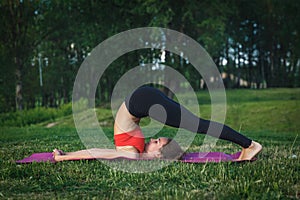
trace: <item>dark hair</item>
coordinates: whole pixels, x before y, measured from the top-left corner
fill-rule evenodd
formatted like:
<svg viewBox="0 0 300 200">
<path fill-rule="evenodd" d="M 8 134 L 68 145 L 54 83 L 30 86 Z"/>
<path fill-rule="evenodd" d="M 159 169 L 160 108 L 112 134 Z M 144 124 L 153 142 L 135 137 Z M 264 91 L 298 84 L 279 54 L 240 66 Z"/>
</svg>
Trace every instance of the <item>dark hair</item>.
<svg viewBox="0 0 300 200">
<path fill-rule="evenodd" d="M 164 159 L 171 159 L 180 160 L 184 152 L 176 141 L 172 139 L 168 138 L 168 142 L 160 149 L 162 156 L 161 158 Z"/>
</svg>

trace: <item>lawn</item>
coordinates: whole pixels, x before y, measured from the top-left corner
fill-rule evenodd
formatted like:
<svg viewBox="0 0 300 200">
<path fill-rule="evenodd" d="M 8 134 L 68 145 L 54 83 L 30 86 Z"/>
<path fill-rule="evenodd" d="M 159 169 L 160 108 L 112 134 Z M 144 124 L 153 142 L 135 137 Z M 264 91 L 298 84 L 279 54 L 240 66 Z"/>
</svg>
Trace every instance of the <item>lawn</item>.
<svg viewBox="0 0 300 200">
<path fill-rule="evenodd" d="M 17 165 L 14 161 L 36 152 L 52 151 L 55 147 L 68 151 L 74 151 L 84 148 L 72 122 L 72 114 L 23 127 L 2 126 L 0 132 L 0 199 L 7 199 L 158 199 L 300 199 L 300 124 L 299 120 L 300 102 L 300 89 L 283 89 L 249 90 L 227 90 L 227 112 L 226 123 L 235 129 L 240 130 L 244 134 L 260 142 L 264 148 L 257 161 L 244 164 L 224 163 L 188 164 L 175 162 L 161 169 L 148 173 L 128 173 L 115 170 L 104 162 L 95 161 L 70 161 L 53 164 L 49 163 L 37 163 L 22 165 Z M 99 122 L 103 125 L 105 133 L 112 138 L 113 130 L 111 126 L 113 122 L 108 109 L 102 108 L 97 108 Z M 201 115 L 206 118 L 210 117 L 209 95 L 205 92 L 198 92 Z M 238 146 L 225 141 L 218 141 L 212 151 L 223 151 L 227 153 L 233 153 L 239 150 Z M 116 165 L 133 165 L 137 164 L 150 166 L 154 164 L 148 161 L 117 161 Z M 197 151 L 203 140 L 204 135 L 197 135 L 188 151 Z M 158 135 L 171 136 L 175 134 L 177 129 L 165 128 Z M 49 128 L 45 127 L 50 124 L 54 125 Z"/>
</svg>

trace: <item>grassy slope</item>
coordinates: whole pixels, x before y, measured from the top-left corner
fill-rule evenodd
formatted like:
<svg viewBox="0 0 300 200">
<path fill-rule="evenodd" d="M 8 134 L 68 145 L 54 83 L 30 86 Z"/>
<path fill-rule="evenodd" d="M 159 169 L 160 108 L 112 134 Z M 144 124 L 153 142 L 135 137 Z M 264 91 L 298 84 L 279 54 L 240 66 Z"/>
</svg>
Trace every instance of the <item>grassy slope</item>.
<svg viewBox="0 0 300 200">
<path fill-rule="evenodd" d="M 1 128 L 0 137 L 0 198 L 54 198 L 87 198 L 108 199 L 112 198 L 155 199 L 161 198 L 178 199 L 186 198 L 193 199 L 239 199 L 243 198 L 256 199 L 299 198 L 300 185 L 299 184 L 300 153 L 299 125 L 299 115 L 300 89 L 270 89 L 261 91 L 251 90 L 227 90 L 228 105 L 226 123 L 236 129 L 241 129 L 244 134 L 261 142 L 265 147 L 257 162 L 239 165 L 227 163 L 213 164 L 184 164 L 178 163 L 170 165 L 160 170 L 149 173 L 138 174 L 116 171 L 101 162 L 91 161 L 64 162 L 55 164 L 43 163 L 24 165 L 17 165 L 12 162 L 34 152 L 49 151 L 57 147 L 69 151 L 84 148 L 74 128 L 71 116 L 67 116 L 58 121 L 59 125 L 49 128 L 44 128 L 45 123 L 24 128 Z M 110 111 L 98 108 L 99 122 L 106 126 L 105 131 L 108 135 L 112 135 Z M 198 94 L 201 100 L 200 110 L 203 117 L 210 117 L 209 96 L 203 92 Z M 230 152 L 238 150 L 237 146 L 220 140 L 214 150 L 220 150 Z M 196 151 L 204 136 L 197 135 L 189 151 Z M 164 135 L 173 135 L 177 131 L 169 128 L 164 130 Z M 118 163 L 124 165 L 129 163 Z"/>
</svg>

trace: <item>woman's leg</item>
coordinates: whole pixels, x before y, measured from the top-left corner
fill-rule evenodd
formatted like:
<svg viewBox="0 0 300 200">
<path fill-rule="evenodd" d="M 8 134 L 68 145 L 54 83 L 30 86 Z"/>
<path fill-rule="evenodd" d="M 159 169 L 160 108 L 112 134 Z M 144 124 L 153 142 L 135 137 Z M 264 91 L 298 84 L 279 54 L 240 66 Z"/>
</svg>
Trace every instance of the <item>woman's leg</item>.
<svg viewBox="0 0 300 200">
<path fill-rule="evenodd" d="M 220 123 L 202 119 L 196 116 L 189 111 L 185 108 L 172 100 L 168 98 L 161 99 L 163 107 L 164 107 L 167 114 L 167 118 L 164 123 L 171 126 L 185 129 L 194 132 L 206 134 L 215 137 L 225 140 L 230 141 L 243 147 L 240 157 L 236 160 L 250 160 L 257 154 L 261 151 L 262 147 L 259 143 L 253 141 L 231 128 L 225 125 Z M 164 116 L 156 112 L 151 112 L 149 116 L 157 120 L 162 120 L 161 116 Z"/>
<path fill-rule="evenodd" d="M 234 143 L 238 144 L 244 148 L 248 148 L 251 144 L 252 140 L 251 140 L 238 132 L 227 126 L 220 123 L 202 119 L 196 116 L 184 107 L 179 104 L 166 96 L 160 91 L 154 88 L 150 87 L 141 87 L 131 94 L 125 101 L 126 106 L 130 113 L 135 116 L 140 118 L 148 116 L 160 122 L 173 127 L 179 128 L 183 128 L 192 132 L 195 132 L 205 134 L 222 139 L 230 141 Z M 164 108 L 164 112 L 157 108 L 155 112 L 149 112 L 150 108 L 157 104 Z M 218 134 L 218 130 L 222 130 L 219 136 Z M 166 112 L 166 116 L 162 113 Z M 211 127 L 210 132 L 209 130 L 209 126 Z"/>
</svg>

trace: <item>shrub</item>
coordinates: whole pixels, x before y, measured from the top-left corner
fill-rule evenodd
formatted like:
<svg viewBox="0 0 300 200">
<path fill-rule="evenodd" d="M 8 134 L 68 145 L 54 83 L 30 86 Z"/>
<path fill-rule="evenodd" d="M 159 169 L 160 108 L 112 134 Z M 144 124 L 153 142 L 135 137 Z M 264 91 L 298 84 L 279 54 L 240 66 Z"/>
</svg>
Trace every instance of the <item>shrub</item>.
<svg viewBox="0 0 300 200">
<path fill-rule="evenodd" d="M 40 107 L 28 110 L 13 112 L 5 113 L 1 113 L 0 116 L 0 126 L 4 126 L 21 127 L 39 123 L 47 121 L 55 121 L 55 119 L 65 116 L 70 115 L 72 112 L 72 104 L 66 104 L 58 108 L 48 108 Z"/>
</svg>

